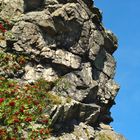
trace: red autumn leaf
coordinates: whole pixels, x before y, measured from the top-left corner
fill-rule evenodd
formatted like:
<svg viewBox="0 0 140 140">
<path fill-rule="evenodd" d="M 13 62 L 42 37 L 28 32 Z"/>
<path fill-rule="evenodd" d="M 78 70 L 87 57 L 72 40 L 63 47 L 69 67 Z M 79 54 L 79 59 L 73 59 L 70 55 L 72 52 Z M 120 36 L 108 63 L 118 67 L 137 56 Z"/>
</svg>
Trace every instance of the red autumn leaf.
<svg viewBox="0 0 140 140">
<path fill-rule="evenodd" d="M 14 118 L 13 122 L 15 123 L 19 123 L 21 121 L 17 118 Z"/>
<path fill-rule="evenodd" d="M 0 98 L 0 105 L 5 99 L 4 98 Z"/>
<path fill-rule="evenodd" d="M 14 105 L 15 107 L 15 103 L 16 102 L 12 101 L 8 104 L 13 107 Z"/>
<path fill-rule="evenodd" d="M 32 118 L 30 117 L 28 117 L 24 120 L 27 122 L 31 122 L 32 120 Z"/>
</svg>

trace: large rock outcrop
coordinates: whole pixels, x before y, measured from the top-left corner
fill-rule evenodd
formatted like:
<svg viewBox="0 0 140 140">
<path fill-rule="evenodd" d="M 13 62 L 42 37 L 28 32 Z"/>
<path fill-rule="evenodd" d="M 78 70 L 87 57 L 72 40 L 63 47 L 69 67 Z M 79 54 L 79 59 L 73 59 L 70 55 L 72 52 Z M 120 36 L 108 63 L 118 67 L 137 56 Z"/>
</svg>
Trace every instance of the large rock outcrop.
<svg viewBox="0 0 140 140">
<path fill-rule="evenodd" d="M 113 80 L 115 72 L 116 63 L 113 56 L 114 51 L 117 49 L 117 37 L 110 31 L 105 29 L 102 24 L 102 16 L 98 8 L 95 7 L 92 0 L 11 0 L 1 0 L 2 10 L 1 8 L 0 16 L 3 18 L 9 17 L 10 21 L 15 21 L 11 31 L 7 31 L 4 35 L 4 40 L 1 41 L 1 51 L 6 53 L 25 56 L 28 60 L 22 67 L 18 64 L 20 69 L 12 72 L 12 69 L 5 71 L 3 67 L 0 68 L 0 74 L 8 78 L 16 79 L 21 83 L 34 83 L 37 79 L 42 78 L 50 82 L 59 81 L 51 88 L 50 92 L 55 95 L 59 96 L 62 102 L 58 105 L 54 105 L 49 114 L 52 120 L 51 126 L 54 131 L 50 140 L 93 140 L 91 139 L 100 140 L 125 140 L 121 135 L 115 133 L 109 125 L 113 120 L 111 116 L 110 109 L 114 104 L 114 100 L 119 89 L 119 85 Z"/>
</svg>

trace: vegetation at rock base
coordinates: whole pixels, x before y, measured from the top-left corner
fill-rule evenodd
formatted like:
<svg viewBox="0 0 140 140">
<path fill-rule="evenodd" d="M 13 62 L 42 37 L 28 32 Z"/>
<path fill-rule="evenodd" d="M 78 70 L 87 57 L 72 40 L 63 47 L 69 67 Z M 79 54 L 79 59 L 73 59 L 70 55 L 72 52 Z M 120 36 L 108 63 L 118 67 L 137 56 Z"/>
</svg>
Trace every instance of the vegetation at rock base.
<svg viewBox="0 0 140 140">
<path fill-rule="evenodd" d="M 27 139 L 37 139 L 41 138 L 42 139 L 48 137 L 50 133 L 50 129 L 49 126 L 51 121 L 47 115 L 46 116 L 46 112 L 48 112 L 51 107 L 51 99 L 48 98 L 48 91 L 50 87 L 50 83 L 49 83 L 42 79 L 38 80 L 37 82 L 32 85 L 28 84 L 20 85 L 15 81 L 6 79 L 7 78 L 1 77 L 0 78 L 0 139 L 5 140 L 24 138 L 26 134 Z M 38 123 L 37 127 L 36 128 L 36 123 Z"/>
<path fill-rule="evenodd" d="M 6 19 L 3 19 L 1 16 L 0 18 L 0 32 L 4 33 L 5 32 L 9 30 L 13 27 L 14 23 L 13 21 L 10 21 Z"/>
</svg>

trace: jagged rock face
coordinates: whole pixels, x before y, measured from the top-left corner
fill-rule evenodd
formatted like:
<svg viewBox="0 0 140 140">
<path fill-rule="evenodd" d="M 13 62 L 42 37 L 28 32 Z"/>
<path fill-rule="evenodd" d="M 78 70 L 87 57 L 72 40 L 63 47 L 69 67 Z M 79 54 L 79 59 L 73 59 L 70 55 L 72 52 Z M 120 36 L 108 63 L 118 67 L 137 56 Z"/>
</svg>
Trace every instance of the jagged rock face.
<svg viewBox="0 0 140 140">
<path fill-rule="evenodd" d="M 116 63 L 112 55 L 117 48 L 117 40 L 114 34 L 103 27 L 101 22 L 102 18 L 100 11 L 94 6 L 92 0 L 25 0 L 14 0 L 14 3 L 8 0 L 4 0 L 4 4 L 5 8 L 1 11 L 0 15 L 4 16 L 11 13 L 6 11 L 9 9 L 14 8 L 14 14 L 9 16 L 16 21 L 15 25 L 13 26 L 12 31 L 14 38 L 7 38 L 7 45 L 11 53 L 21 54 L 26 56 L 30 59 L 23 68 L 23 72 L 19 75 L 13 74 L 13 77 L 19 79 L 23 82 L 33 82 L 42 77 L 48 81 L 54 81 L 60 79 L 58 83 L 51 90 L 52 94 L 56 94 L 63 98 L 63 104 L 54 106 L 54 107 L 50 113 L 53 128 L 60 133 L 65 129 L 71 130 L 71 127 L 75 126 L 72 133 L 62 135 L 60 139 L 69 140 L 83 139 L 86 140 L 90 139 L 101 140 L 100 133 L 106 133 L 104 129 L 99 126 L 100 123 L 109 124 L 112 120 L 109 110 L 114 103 L 114 100 L 119 89 L 118 84 L 113 80 L 115 72 Z M 124 140 L 111 130 L 108 129 L 107 136 L 109 132 L 114 135 L 112 138 L 105 136 L 107 140 Z M 70 102 L 65 102 L 68 98 L 70 98 Z M 50 139 L 57 139 L 55 136 Z M 7 76 L 7 72 L 3 75 Z M 101 128 L 97 131 L 97 127 Z"/>
</svg>

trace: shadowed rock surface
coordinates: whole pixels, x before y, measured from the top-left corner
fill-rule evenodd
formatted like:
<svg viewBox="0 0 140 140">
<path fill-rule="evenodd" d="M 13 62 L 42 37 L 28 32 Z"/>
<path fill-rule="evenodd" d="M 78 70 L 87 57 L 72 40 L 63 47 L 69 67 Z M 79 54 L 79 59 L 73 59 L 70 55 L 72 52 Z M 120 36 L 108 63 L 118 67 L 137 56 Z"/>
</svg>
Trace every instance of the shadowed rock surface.
<svg viewBox="0 0 140 140">
<path fill-rule="evenodd" d="M 53 123 L 51 125 L 54 131 L 53 135 L 47 140 L 125 140 L 124 137 L 114 132 L 112 128 L 108 124 L 113 121 L 111 116 L 110 109 L 114 103 L 115 98 L 119 89 L 119 85 L 113 80 L 115 73 L 116 63 L 113 56 L 114 51 L 116 50 L 118 45 L 116 36 L 110 31 L 105 29 L 102 24 L 102 16 L 99 9 L 95 7 L 92 0 L 11 0 L 3 0 L 3 8 L 0 13 L 0 17 L 10 17 L 10 19 L 16 21 L 12 29 L 12 36 L 5 35 L 5 42 L 1 42 L 1 50 L 12 54 L 28 56 L 28 61 L 22 69 L 16 72 L 4 71 L 2 67 L 0 69 L 0 74 L 6 77 L 16 79 L 23 83 L 25 82 L 32 83 L 38 79 L 43 78 L 48 81 L 53 82 L 58 80 L 57 84 L 52 87 L 51 93 L 60 96 L 62 103 L 59 105 L 55 105 L 49 113 Z"/>
</svg>

